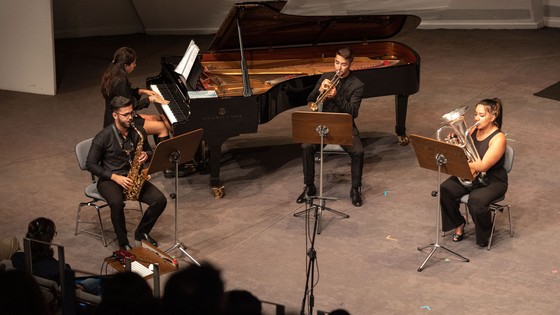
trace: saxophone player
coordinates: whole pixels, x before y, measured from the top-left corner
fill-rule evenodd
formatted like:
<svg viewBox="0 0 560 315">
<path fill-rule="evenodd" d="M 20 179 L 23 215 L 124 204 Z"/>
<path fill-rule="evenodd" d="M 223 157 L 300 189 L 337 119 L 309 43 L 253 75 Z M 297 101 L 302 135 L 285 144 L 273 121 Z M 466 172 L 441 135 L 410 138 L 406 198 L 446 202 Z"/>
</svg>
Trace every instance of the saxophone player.
<svg viewBox="0 0 560 315">
<path fill-rule="evenodd" d="M 86 166 L 89 172 L 99 178 L 97 185 L 98 191 L 106 199 L 111 211 L 111 221 L 118 239 L 119 249 L 128 250 L 132 247 L 128 241 L 124 210 L 126 200 L 124 192 L 134 186 L 134 181 L 127 176 L 131 166 L 131 161 L 135 160 L 139 163 L 143 163 L 149 160 L 152 154 L 151 148 L 148 142 L 144 141 L 141 148 L 137 150 L 137 145 L 142 138 L 140 132 L 146 140 L 146 131 L 140 126 L 136 126 L 138 132 L 132 128 L 134 113 L 133 106 L 130 99 L 118 95 L 111 100 L 112 115 L 114 123 L 101 130 L 94 138 L 86 162 Z M 138 200 L 149 205 L 135 231 L 134 236 L 136 241 L 144 240 L 155 246 L 159 245 L 149 234 L 159 217 L 165 209 L 167 202 L 165 195 L 156 187 L 146 180 L 141 187 Z M 140 154 L 139 158 L 135 159 L 135 154 Z"/>
</svg>

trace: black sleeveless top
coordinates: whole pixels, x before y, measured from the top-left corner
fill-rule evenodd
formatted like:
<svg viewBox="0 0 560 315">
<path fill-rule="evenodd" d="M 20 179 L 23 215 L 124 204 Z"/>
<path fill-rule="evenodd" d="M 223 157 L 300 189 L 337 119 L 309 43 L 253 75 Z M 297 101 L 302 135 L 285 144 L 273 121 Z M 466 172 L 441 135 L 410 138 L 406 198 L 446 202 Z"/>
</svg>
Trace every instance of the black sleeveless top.
<svg viewBox="0 0 560 315">
<path fill-rule="evenodd" d="M 488 149 L 490 140 L 496 135 L 502 131 L 499 129 L 490 134 L 490 135 L 483 140 L 482 141 L 478 141 L 476 136 L 478 131 L 479 130 L 475 129 L 471 136 L 473 140 L 473 142 L 478 152 L 481 159 L 483 158 Z M 498 162 L 490 168 L 487 172 L 487 174 L 493 171 L 503 169 L 505 158 L 505 151 L 504 153 Z"/>
</svg>

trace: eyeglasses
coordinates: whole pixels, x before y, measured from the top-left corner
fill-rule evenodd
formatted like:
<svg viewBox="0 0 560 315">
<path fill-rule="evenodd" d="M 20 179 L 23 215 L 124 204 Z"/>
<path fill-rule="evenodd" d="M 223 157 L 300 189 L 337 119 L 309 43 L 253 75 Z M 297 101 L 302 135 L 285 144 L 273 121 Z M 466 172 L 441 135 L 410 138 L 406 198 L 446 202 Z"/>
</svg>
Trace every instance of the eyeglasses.
<svg viewBox="0 0 560 315">
<path fill-rule="evenodd" d="M 133 117 L 137 116 L 136 115 L 136 111 L 132 111 L 127 113 L 122 114 L 120 113 L 115 113 L 118 115 L 124 118 Z"/>
</svg>

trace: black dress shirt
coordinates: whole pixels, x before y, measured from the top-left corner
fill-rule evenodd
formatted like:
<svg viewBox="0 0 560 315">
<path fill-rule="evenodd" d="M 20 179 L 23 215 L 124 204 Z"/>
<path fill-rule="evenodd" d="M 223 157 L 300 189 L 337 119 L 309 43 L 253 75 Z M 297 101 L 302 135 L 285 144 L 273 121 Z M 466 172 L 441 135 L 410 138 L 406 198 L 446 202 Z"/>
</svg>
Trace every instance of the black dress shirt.
<svg viewBox="0 0 560 315">
<path fill-rule="evenodd" d="M 130 162 L 134 157 L 136 146 L 140 139 L 139 134 L 132 128 L 130 128 L 126 138 L 121 135 L 113 124 L 106 127 L 97 134 L 92 141 L 92 145 L 88 154 L 86 162 L 86 168 L 94 175 L 103 180 L 109 180 L 113 173 L 124 176 L 126 176 L 130 168 Z M 136 127 L 142 134 L 144 138 L 143 149 L 148 155 L 148 162 L 152 154 L 151 148 L 148 142 L 146 132 L 142 127 L 137 125 Z"/>
<path fill-rule="evenodd" d="M 327 112 L 348 113 L 355 119 L 358 115 L 359 110 L 364 90 L 364 83 L 359 80 L 351 71 L 348 76 L 340 80 L 340 81 L 336 87 L 337 93 L 334 98 L 326 99 L 323 103 L 323 112 Z M 334 72 L 322 74 L 313 91 L 308 95 L 308 102 L 315 102 L 320 94 L 319 89 L 324 79 L 332 79 L 334 75 Z"/>
</svg>

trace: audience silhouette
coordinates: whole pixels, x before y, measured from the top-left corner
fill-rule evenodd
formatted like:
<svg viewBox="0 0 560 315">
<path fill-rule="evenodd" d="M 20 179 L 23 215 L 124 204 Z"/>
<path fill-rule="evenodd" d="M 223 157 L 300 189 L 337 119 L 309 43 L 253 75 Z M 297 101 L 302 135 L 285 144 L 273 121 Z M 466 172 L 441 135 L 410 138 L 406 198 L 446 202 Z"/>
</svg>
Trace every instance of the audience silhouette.
<svg viewBox="0 0 560 315">
<path fill-rule="evenodd" d="M 224 285 L 219 270 L 209 263 L 204 262 L 201 266 L 191 265 L 175 272 L 168 280 L 165 286 L 162 301 L 163 314 L 192 314 L 217 315 L 223 313 L 223 307 Z"/>
<path fill-rule="evenodd" d="M 224 315 L 262 315 L 262 304 L 260 300 L 248 291 L 244 290 L 233 290 L 225 292 L 224 303 L 225 310 Z"/>
<path fill-rule="evenodd" d="M 11 269 L 12 270 L 0 271 L 0 313 L 8 315 L 45 315 L 50 314 L 48 306 L 40 288 L 33 276 L 21 270 Z"/>
<path fill-rule="evenodd" d="M 158 301 L 153 295 L 152 291 L 146 280 L 136 273 L 130 272 L 121 272 L 114 275 L 104 280 L 102 286 L 102 300 L 97 309 L 95 314 L 104 315 L 150 315 L 159 314 L 158 309 Z"/>
</svg>

